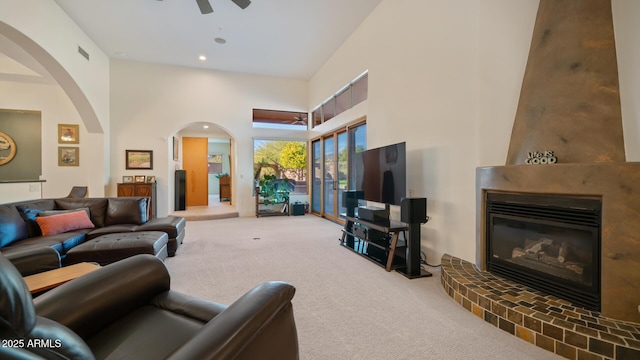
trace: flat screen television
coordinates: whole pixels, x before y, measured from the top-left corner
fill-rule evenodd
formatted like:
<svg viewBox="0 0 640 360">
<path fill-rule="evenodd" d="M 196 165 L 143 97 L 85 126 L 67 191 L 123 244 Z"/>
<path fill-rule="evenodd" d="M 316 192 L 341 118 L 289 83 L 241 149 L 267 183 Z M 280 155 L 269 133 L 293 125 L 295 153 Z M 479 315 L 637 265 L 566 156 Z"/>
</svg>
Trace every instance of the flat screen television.
<svg viewBox="0 0 640 360">
<path fill-rule="evenodd" d="M 364 200 L 386 204 L 399 206 L 402 198 L 406 197 L 406 144 L 404 142 L 366 150 L 355 154 L 356 159 L 356 190 L 362 191 Z"/>
</svg>

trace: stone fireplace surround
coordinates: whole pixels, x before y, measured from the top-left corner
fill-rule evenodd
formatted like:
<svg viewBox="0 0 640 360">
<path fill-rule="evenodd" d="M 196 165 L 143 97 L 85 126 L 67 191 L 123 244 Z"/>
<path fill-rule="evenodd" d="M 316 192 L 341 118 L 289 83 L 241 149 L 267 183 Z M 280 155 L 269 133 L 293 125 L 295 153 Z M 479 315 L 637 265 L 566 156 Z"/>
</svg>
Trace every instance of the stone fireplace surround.
<svg viewBox="0 0 640 360">
<path fill-rule="evenodd" d="M 485 250 L 486 246 L 485 230 L 485 193 L 490 191 L 598 196 L 602 197 L 601 272 L 601 314 L 607 318 L 640 323 L 640 313 L 638 309 L 640 302 L 640 163 L 624 162 L 618 163 L 532 165 L 519 165 L 478 168 L 476 173 L 477 199 L 477 234 L 476 263 L 481 270 L 486 270 Z"/>
<path fill-rule="evenodd" d="M 614 33 L 610 0 L 540 0 L 505 166 L 481 167 L 476 170 L 476 265 L 445 255 L 442 260 L 442 283 L 450 296 L 468 310 L 506 331 L 562 356 L 572 359 L 640 359 L 640 162 L 626 162 Z M 485 202 L 487 192 L 493 192 L 600 197 L 602 201 L 601 236 L 601 312 L 590 312 L 565 301 L 498 277 L 486 271 L 486 226 Z M 524 165 L 529 157 L 552 152 L 557 163 L 541 165 Z"/>
<path fill-rule="evenodd" d="M 640 359 L 640 220 L 640 162 L 617 162 L 612 163 L 532 165 L 513 165 L 478 168 L 476 172 L 476 198 L 477 218 L 476 265 L 448 255 L 443 255 L 441 282 L 446 292 L 464 308 L 497 327 L 524 340 L 569 359 Z M 568 195 L 601 196 L 602 201 L 601 268 L 601 312 L 585 310 L 566 301 L 494 275 L 486 271 L 486 236 L 485 201 L 487 192 L 533 193 Z"/>
</svg>

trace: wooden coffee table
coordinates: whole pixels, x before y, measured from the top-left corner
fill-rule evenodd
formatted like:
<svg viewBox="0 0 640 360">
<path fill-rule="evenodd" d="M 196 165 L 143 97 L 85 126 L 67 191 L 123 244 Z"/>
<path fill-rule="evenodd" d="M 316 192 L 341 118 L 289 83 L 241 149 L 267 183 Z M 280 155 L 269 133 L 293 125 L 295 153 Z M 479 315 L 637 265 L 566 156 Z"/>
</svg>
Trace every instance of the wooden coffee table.
<svg viewBox="0 0 640 360">
<path fill-rule="evenodd" d="M 24 277 L 24 280 L 27 285 L 29 290 L 32 294 L 41 292 L 55 287 L 100 268 L 100 265 L 93 263 L 84 262 L 36 274 Z"/>
</svg>

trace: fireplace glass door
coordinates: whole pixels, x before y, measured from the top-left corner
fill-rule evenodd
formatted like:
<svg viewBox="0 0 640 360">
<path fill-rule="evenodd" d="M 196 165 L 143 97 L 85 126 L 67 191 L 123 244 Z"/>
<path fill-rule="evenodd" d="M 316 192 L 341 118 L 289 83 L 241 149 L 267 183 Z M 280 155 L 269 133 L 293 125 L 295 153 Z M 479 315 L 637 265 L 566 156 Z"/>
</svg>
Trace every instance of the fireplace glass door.
<svg viewBox="0 0 640 360">
<path fill-rule="evenodd" d="M 513 202 L 489 201 L 487 220 L 487 266 L 489 271 L 575 303 L 599 311 L 600 287 L 600 242 L 599 209 L 589 209 L 581 206 L 565 208 L 561 206 L 545 204 L 536 204 L 534 198 L 534 204 Z"/>
</svg>

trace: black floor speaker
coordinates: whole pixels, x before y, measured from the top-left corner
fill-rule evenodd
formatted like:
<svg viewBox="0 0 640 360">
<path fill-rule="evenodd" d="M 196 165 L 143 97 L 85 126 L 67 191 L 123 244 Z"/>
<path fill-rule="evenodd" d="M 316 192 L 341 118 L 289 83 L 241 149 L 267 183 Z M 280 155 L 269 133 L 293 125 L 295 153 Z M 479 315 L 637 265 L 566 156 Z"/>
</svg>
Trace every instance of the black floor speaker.
<svg viewBox="0 0 640 360">
<path fill-rule="evenodd" d="M 401 221 L 408 224 L 409 234 L 407 243 L 406 258 L 406 267 L 395 269 L 399 272 L 409 278 L 430 277 L 431 273 L 421 268 L 421 224 L 428 222 L 427 209 L 427 198 L 403 198 L 401 201 Z"/>
<path fill-rule="evenodd" d="M 427 222 L 427 198 L 403 198 L 401 201 L 401 221 L 408 224 L 417 223 L 421 224 Z"/>
<path fill-rule="evenodd" d="M 174 210 L 178 211 L 179 210 L 186 210 L 186 170 L 175 170 L 175 197 Z"/>
</svg>

